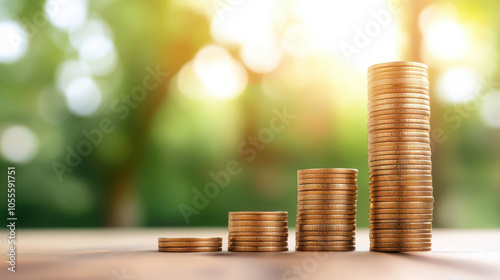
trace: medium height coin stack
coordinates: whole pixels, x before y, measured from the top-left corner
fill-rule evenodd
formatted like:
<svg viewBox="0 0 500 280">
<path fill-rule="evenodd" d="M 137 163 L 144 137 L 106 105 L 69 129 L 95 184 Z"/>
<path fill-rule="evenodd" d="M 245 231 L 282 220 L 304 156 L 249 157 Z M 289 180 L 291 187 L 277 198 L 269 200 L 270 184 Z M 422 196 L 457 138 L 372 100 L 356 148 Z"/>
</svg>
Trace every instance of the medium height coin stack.
<svg viewBox="0 0 500 280">
<path fill-rule="evenodd" d="M 229 238 L 228 251 L 239 252 L 273 252 L 288 251 L 288 235 L 287 212 L 229 212 Z"/>
<path fill-rule="evenodd" d="M 370 202 L 370 250 L 387 252 L 416 251 L 431 251 L 431 236 L 433 204 L 431 167 L 430 126 L 430 109 L 429 86 L 426 64 L 411 62 L 391 62 L 374 65 L 368 68 L 368 143 Z"/>
<path fill-rule="evenodd" d="M 353 169 L 331 168 L 323 169 L 307 169 L 298 171 L 298 199 L 296 229 L 296 251 L 353 251 L 355 247 L 356 211 L 357 189 L 357 170 Z"/>
</svg>

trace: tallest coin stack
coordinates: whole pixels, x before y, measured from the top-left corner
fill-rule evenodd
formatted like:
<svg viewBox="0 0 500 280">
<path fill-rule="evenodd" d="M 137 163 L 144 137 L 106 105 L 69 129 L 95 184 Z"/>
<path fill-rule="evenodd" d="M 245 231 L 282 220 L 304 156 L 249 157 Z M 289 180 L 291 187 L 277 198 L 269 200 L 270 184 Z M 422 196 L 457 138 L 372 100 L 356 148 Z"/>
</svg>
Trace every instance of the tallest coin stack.
<svg viewBox="0 0 500 280">
<path fill-rule="evenodd" d="M 375 251 L 393 252 L 410 251 L 431 251 L 431 237 L 433 202 L 432 189 L 430 133 L 430 104 L 427 65 L 413 62 L 391 62 L 374 65 L 368 68 L 368 144 L 370 195 L 370 250 Z"/>
</svg>

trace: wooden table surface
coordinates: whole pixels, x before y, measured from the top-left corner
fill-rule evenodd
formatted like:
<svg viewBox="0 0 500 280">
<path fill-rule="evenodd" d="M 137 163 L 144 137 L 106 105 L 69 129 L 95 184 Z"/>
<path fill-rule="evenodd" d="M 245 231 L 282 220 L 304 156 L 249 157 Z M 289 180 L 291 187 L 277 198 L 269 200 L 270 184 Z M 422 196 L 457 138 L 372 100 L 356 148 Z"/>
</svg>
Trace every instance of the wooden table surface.
<svg viewBox="0 0 500 280">
<path fill-rule="evenodd" d="M 369 252 L 368 230 L 362 229 L 357 231 L 357 250 L 353 252 L 319 253 L 313 252 L 294 252 L 294 230 L 290 228 L 289 245 L 291 251 L 284 253 L 227 253 L 227 228 L 167 228 L 161 229 L 48 230 L 17 230 L 17 273 L 8 272 L 6 263 L 7 231 L 1 231 L 1 244 L 3 260 L 0 266 L 0 279 L 73 279 L 140 280 L 165 279 L 243 279 L 256 280 L 279 279 L 301 280 L 308 279 L 478 279 L 500 279 L 500 230 L 433 230 L 433 252 L 402 254 Z M 224 251 L 219 253 L 157 253 L 157 237 L 219 236 L 224 238 Z"/>
</svg>

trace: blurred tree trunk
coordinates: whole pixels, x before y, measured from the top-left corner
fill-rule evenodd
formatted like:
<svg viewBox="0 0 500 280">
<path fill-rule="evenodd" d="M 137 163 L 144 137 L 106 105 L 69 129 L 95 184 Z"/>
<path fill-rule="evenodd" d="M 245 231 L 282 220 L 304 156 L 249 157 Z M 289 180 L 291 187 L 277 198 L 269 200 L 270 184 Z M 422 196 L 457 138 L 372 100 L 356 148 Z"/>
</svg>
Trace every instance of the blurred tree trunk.
<svg viewBox="0 0 500 280">
<path fill-rule="evenodd" d="M 108 196 L 107 226 L 140 226 L 142 213 L 137 187 L 140 187 L 140 182 L 136 182 L 137 172 L 142 163 L 151 129 L 154 119 L 168 97 L 168 87 L 173 77 L 181 68 L 187 62 L 193 57 L 201 44 L 205 43 L 205 36 L 201 36 L 201 43 L 194 39 L 200 39 L 195 32 L 200 32 L 205 35 L 210 33 L 206 27 L 207 23 L 206 19 L 188 11 L 174 11 L 169 1 L 153 1 L 147 3 L 153 7 L 154 14 L 149 15 L 148 21 L 152 23 L 151 28 L 144 30 L 157 38 L 155 54 L 156 60 L 149 66 L 155 70 L 158 64 L 161 72 L 169 73 L 166 78 L 161 79 L 158 86 L 148 93 L 147 97 L 129 118 L 137 119 L 128 134 L 133 144 L 130 158 L 121 164 L 112 179 Z M 176 29 L 166 28 L 170 21 L 165 20 L 175 14 L 176 22 Z M 177 32 L 176 30 L 186 30 L 186 32 Z M 197 26 L 197 30 L 192 30 L 193 26 Z M 140 50 L 140 45 L 135 48 Z"/>
</svg>

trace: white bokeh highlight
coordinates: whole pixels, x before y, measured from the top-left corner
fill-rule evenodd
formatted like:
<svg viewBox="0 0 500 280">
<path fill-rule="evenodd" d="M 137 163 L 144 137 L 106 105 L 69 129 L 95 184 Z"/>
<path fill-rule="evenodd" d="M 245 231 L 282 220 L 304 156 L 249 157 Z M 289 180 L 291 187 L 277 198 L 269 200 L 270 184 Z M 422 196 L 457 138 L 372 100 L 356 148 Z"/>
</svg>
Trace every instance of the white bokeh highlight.
<svg viewBox="0 0 500 280">
<path fill-rule="evenodd" d="M 27 163 L 33 158 L 36 153 L 38 149 L 38 140 L 34 133 L 28 128 L 24 126 L 19 125 L 15 125 L 7 128 L 3 133 L 1 139 L 1 151 L 4 158 L 12 162 L 17 163 Z"/>
<path fill-rule="evenodd" d="M 17 61 L 25 55 L 29 44 L 29 38 L 27 33 L 23 27 L 18 23 L 14 21 L 2 21 L 0 24 L 0 63 L 4 63 L 9 64 L 13 63 Z"/>
</svg>

